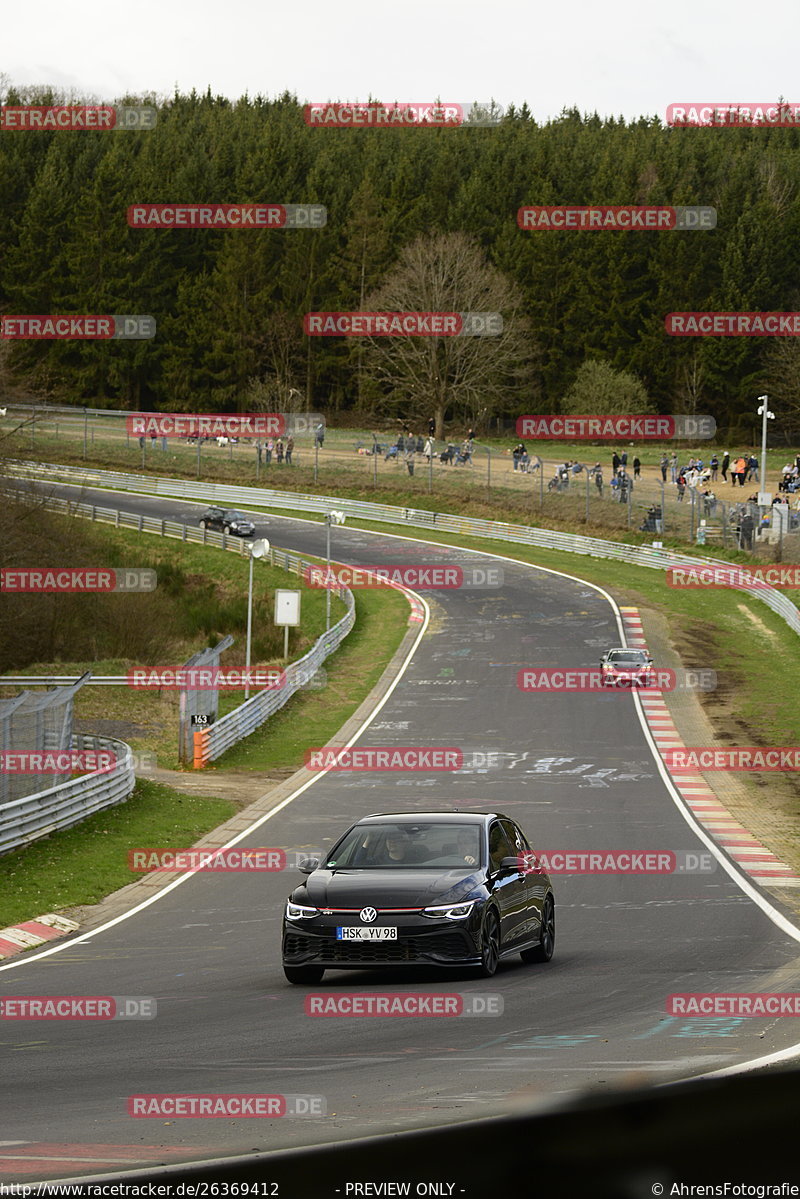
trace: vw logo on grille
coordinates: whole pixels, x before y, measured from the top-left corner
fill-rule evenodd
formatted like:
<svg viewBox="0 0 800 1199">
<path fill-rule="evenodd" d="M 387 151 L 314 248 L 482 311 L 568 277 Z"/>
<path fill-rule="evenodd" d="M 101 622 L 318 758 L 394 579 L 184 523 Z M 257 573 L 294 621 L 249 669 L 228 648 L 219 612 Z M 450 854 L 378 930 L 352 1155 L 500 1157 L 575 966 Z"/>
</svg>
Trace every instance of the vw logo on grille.
<svg viewBox="0 0 800 1199">
<path fill-rule="evenodd" d="M 360 912 L 360 919 L 364 922 L 371 922 L 375 920 L 377 916 L 377 911 L 372 907 L 365 907 Z"/>
</svg>

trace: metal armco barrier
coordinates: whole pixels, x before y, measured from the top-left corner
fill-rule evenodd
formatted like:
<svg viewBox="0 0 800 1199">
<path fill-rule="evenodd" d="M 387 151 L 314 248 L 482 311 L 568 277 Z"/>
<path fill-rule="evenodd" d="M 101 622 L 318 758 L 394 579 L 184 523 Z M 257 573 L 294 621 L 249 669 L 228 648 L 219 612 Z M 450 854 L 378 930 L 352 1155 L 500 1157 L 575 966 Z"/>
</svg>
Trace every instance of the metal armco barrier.
<svg viewBox="0 0 800 1199">
<path fill-rule="evenodd" d="M 97 771 L 0 806 L 0 856 L 25 846 L 58 830 L 69 828 L 96 812 L 123 802 L 132 794 L 136 781 L 133 762 L 133 750 L 125 743 L 114 739 L 85 735 L 72 735 L 70 749 L 78 751 L 111 750 L 117 759 L 117 765 L 110 771 Z"/>
<path fill-rule="evenodd" d="M 238 741 L 249 735 L 287 703 L 295 692 L 309 683 L 328 656 L 338 648 L 355 623 L 355 598 L 346 586 L 332 589 L 346 605 L 347 611 L 337 624 L 321 636 L 307 654 L 285 668 L 286 683 L 282 688 L 259 693 L 213 724 L 195 732 L 193 765 L 199 768 L 216 759 Z M 245 556 L 245 540 L 184 524 L 57 498 L 49 497 L 43 503 L 49 509 L 144 532 L 215 546 Z M 314 564 L 294 554 L 271 548 L 269 558 L 271 565 L 299 575 Z M 32 682 L 29 676 L 10 676 L 0 679 L 0 685 L 13 685 L 16 679 L 23 677 L 28 687 Z M 97 681 L 105 685 L 128 682 L 123 677 L 107 676 Z"/>
<path fill-rule="evenodd" d="M 334 508 L 361 520 L 435 529 L 445 532 L 498 540 L 596 557 L 630 562 L 635 565 L 662 570 L 672 566 L 730 566 L 725 560 L 693 556 L 577 535 L 500 522 L 346 499 L 249 487 L 236 487 L 65 466 L 8 460 L 7 471 L 20 477 L 65 481 L 80 485 L 122 489 L 143 494 L 185 499 L 228 507 L 262 507 L 324 513 Z M 752 595 L 776 612 L 796 633 L 800 634 L 800 612 L 784 594 L 769 586 L 750 587 L 740 584 L 736 589 Z"/>
<path fill-rule="evenodd" d="M 342 585 L 333 590 L 347 604 L 347 612 L 341 620 L 319 639 L 309 653 L 286 668 L 284 686 L 279 689 L 262 691 L 210 726 L 196 731 L 194 765 L 199 768 L 221 756 L 227 749 L 251 733 L 288 702 L 293 694 L 308 683 L 328 656 L 336 650 L 355 624 L 355 600 L 351 591 Z M 287 563 L 291 556 L 277 551 L 275 556 L 288 559 L 284 569 L 292 569 Z M 295 559 L 301 570 L 303 565 L 300 559 Z"/>
</svg>

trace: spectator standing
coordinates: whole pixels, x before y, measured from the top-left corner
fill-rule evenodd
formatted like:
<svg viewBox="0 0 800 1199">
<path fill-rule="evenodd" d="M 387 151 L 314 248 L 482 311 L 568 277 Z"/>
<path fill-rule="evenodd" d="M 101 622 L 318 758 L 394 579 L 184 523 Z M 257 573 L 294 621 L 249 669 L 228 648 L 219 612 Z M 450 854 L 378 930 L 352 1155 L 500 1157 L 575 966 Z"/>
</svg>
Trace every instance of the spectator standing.
<svg viewBox="0 0 800 1199">
<path fill-rule="evenodd" d="M 612 458 L 612 466 L 613 476 L 616 477 L 618 473 L 621 464 L 621 460 L 619 454 L 615 451 Z"/>
<path fill-rule="evenodd" d="M 727 482 L 727 476 L 730 460 L 729 452 L 724 450 L 720 471 L 722 479 Z"/>
<path fill-rule="evenodd" d="M 682 472 L 678 474 L 676 482 L 677 490 L 677 498 L 679 502 L 683 502 L 686 486 L 686 480 L 684 475 Z"/>
<path fill-rule="evenodd" d="M 740 455 L 740 457 L 736 459 L 735 465 L 735 474 L 741 487 L 744 487 L 746 476 L 746 459 Z"/>
<path fill-rule="evenodd" d="M 715 452 L 711 457 L 710 461 L 711 477 L 711 482 L 714 483 L 717 481 L 717 476 L 719 465 L 719 460 Z"/>
<path fill-rule="evenodd" d="M 628 457 L 627 450 L 623 450 L 620 457 L 620 464 L 623 468 L 627 467 L 627 461 Z"/>
<path fill-rule="evenodd" d="M 638 456 L 633 459 L 634 479 L 640 478 L 641 463 Z"/>
<path fill-rule="evenodd" d="M 754 482 L 759 482 L 759 466 L 758 459 L 753 452 L 748 458 L 749 476 Z"/>
<path fill-rule="evenodd" d="M 741 549 L 752 550 L 753 546 L 753 542 L 754 520 L 748 511 L 741 519 L 739 544 Z"/>
<path fill-rule="evenodd" d="M 677 481 L 678 473 L 678 458 L 677 453 L 673 452 L 670 460 L 671 482 L 675 483 Z"/>
<path fill-rule="evenodd" d="M 424 455 L 430 463 L 433 455 L 433 442 L 432 435 L 429 435 L 424 445 Z"/>
<path fill-rule="evenodd" d="M 428 422 L 428 434 L 430 439 L 434 439 L 436 425 L 435 418 L 431 417 Z"/>
<path fill-rule="evenodd" d="M 266 465 L 268 466 L 271 464 L 272 456 L 274 449 L 274 442 L 272 438 L 269 438 L 266 443 L 265 449 Z"/>
<path fill-rule="evenodd" d="M 314 436 L 315 442 L 321 449 L 324 443 L 324 425 L 321 423 L 316 426 Z M 404 424 L 404 431 L 406 427 Z"/>
<path fill-rule="evenodd" d="M 284 445 L 282 438 L 278 437 L 276 444 L 276 456 L 278 464 L 282 464 L 284 457 Z"/>
<path fill-rule="evenodd" d="M 663 454 L 661 458 L 660 465 L 661 474 L 662 478 L 662 482 L 666 482 L 667 478 L 667 472 L 669 465 L 669 460 L 666 454 Z"/>
<path fill-rule="evenodd" d="M 294 448 L 294 438 L 291 434 L 287 439 L 286 448 L 286 461 L 287 465 L 292 465 L 292 455 Z"/>
</svg>

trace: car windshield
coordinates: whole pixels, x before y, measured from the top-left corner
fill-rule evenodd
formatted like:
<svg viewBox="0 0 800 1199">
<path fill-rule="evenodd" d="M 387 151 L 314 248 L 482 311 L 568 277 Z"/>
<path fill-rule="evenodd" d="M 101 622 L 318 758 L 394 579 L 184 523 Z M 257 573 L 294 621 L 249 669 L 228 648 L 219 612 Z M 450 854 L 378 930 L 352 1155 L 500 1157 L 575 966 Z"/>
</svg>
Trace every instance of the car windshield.
<svg viewBox="0 0 800 1199">
<path fill-rule="evenodd" d="M 411 865 L 421 869 L 474 869 L 481 861 L 481 826 L 475 825 L 438 823 L 432 824 L 398 824 L 386 823 L 355 826 L 334 849 L 325 864 L 327 868 L 406 868 Z"/>
<path fill-rule="evenodd" d="M 609 654 L 609 661 L 616 665 L 640 665 L 646 662 L 646 655 L 641 651 L 616 651 Z"/>
<path fill-rule="evenodd" d="M 247 519 L 244 514 L 236 510 L 227 510 L 224 514 L 226 519 L 242 522 L 247 522 Z"/>
</svg>

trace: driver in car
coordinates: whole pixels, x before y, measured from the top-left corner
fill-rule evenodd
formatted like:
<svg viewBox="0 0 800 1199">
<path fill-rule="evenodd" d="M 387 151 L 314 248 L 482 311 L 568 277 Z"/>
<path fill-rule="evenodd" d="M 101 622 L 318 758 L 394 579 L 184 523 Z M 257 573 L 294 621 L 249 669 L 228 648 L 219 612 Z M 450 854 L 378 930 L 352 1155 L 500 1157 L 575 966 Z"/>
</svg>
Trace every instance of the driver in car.
<svg viewBox="0 0 800 1199">
<path fill-rule="evenodd" d="M 469 830 L 464 829 L 459 831 L 457 840 L 458 850 L 458 855 L 462 857 L 466 865 L 475 866 L 479 863 L 476 854 L 475 833 Z"/>
</svg>

